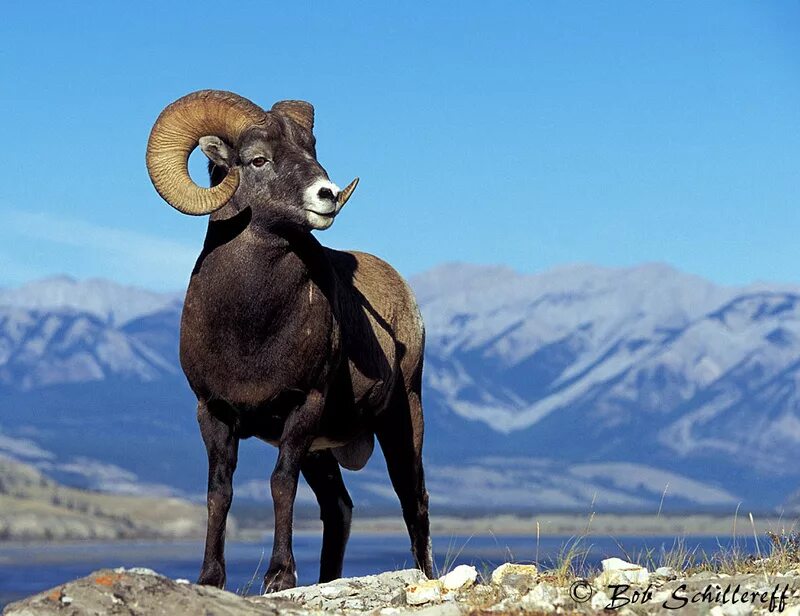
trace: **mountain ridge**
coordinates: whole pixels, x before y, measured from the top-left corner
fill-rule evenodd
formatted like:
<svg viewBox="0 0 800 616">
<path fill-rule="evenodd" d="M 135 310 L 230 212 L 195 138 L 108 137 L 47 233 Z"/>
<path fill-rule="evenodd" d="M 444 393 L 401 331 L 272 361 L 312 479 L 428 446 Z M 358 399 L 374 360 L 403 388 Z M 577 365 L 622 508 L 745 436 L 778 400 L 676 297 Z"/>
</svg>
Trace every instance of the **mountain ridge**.
<svg viewBox="0 0 800 616">
<path fill-rule="evenodd" d="M 523 274 L 504 266 L 446 264 L 410 278 L 426 322 L 427 340 L 424 392 L 427 425 L 426 448 L 433 499 L 452 507 L 477 506 L 480 493 L 510 509 L 545 506 L 575 509 L 596 490 L 605 506 L 643 508 L 656 504 L 668 483 L 684 491 L 672 495 L 672 507 L 727 508 L 739 501 L 764 507 L 799 506 L 796 495 L 800 472 L 792 471 L 793 452 L 800 444 L 800 285 L 759 283 L 740 286 L 719 285 L 664 264 L 652 263 L 624 269 L 573 263 L 537 274 Z M 177 356 L 181 293 L 156 293 L 101 280 L 85 281 L 58 278 L 0 291 L 0 404 L 0 426 L 9 438 L 26 438 L 51 456 L 36 463 L 46 472 L 86 487 L 133 489 L 137 484 L 200 497 L 204 479 L 204 452 L 194 426 L 192 396 L 182 377 Z M 348 477 L 361 501 L 379 506 L 392 500 L 378 454 L 365 472 Z M 253 446 L 253 461 L 242 463 L 242 482 L 255 499 L 274 452 Z M 177 469 L 191 462 L 192 472 L 178 478 Z M 149 460 L 140 460 L 142 446 L 152 449 Z M 541 461 L 534 467 L 519 466 L 524 459 Z"/>
</svg>

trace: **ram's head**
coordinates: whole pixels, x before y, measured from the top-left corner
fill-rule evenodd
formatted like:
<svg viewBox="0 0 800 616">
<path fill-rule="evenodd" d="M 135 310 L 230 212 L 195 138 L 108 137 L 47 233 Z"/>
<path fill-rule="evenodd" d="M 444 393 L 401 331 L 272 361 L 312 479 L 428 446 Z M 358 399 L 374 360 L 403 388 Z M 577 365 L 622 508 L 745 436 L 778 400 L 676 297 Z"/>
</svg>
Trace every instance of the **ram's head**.
<svg viewBox="0 0 800 616">
<path fill-rule="evenodd" d="M 327 173 L 317 161 L 313 131 L 314 111 L 312 105 L 303 101 L 280 101 L 267 112 L 250 101 L 233 93 L 215 90 L 204 90 L 182 97 L 164 109 L 152 129 L 147 147 L 147 165 L 151 180 L 159 193 L 168 203 L 183 213 L 194 215 L 210 214 L 231 202 L 236 212 L 251 207 L 254 219 L 267 224 L 294 225 L 312 229 L 327 229 L 359 183 L 357 178 L 342 190 L 329 180 Z M 221 180 L 210 188 L 199 187 L 191 178 L 188 171 L 188 157 L 198 144 L 216 169 L 212 176 Z"/>
</svg>

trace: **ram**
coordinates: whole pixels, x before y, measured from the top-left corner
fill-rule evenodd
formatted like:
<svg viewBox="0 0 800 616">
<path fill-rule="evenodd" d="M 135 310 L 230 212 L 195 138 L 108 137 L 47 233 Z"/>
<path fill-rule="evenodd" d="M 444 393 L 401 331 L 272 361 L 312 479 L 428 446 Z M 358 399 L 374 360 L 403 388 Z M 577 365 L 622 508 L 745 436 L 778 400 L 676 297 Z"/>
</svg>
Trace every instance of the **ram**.
<svg viewBox="0 0 800 616">
<path fill-rule="evenodd" d="M 316 159 L 313 106 L 303 101 L 281 101 L 268 111 L 231 92 L 204 90 L 182 97 L 164 109 L 152 129 L 147 147 L 147 168 L 155 188 L 168 203 L 186 215 L 211 215 L 204 244 L 191 276 L 181 319 L 180 357 L 183 370 L 198 400 L 197 417 L 208 455 L 208 527 L 200 583 L 223 587 L 226 579 L 224 553 L 226 521 L 233 495 L 232 483 L 240 440 L 254 436 L 279 448 L 271 480 L 275 529 L 271 560 L 264 579 L 267 591 L 283 590 L 298 583 L 292 547 L 293 508 L 300 472 L 317 497 L 324 526 L 319 581 L 340 578 L 353 507 L 339 468 L 362 469 L 372 453 L 376 435 L 385 456 L 390 479 L 399 498 L 416 565 L 430 578 L 432 567 L 427 495 L 422 464 L 423 420 L 421 400 L 424 330 L 418 307 L 408 286 L 391 266 L 370 254 L 332 250 L 322 246 L 310 232 L 329 228 L 359 181 L 339 190 Z M 199 187 L 188 175 L 188 157 L 198 144 L 210 161 L 211 188 Z"/>
</svg>

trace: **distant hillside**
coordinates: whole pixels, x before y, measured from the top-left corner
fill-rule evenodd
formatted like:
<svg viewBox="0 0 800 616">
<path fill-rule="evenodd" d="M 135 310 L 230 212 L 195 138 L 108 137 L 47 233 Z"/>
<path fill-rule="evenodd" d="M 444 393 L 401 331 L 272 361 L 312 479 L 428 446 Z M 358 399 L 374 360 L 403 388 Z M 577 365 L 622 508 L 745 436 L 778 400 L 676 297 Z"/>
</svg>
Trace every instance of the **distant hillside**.
<svg viewBox="0 0 800 616">
<path fill-rule="evenodd" d="M 179 499 L 124 496 L 104 494 L 66 487 L 46 478 L 33 468 L 0 456 L 0 540 L 67 540 L 88 539 L 197 538 L 203 535 L 205 528 L 205 508 Z"/>
<path fill-rule="evenodd" d="M 710 510 L 731 513 L 739 503 L 752 510 L 798 510 L 800 427 L 800 286 L 767 284 L 727 288 L 658 263 L 618 269 L 584 265 L 568 266 L 537 274 L 521 274 L 507 268 L 449 264 L 411 279 L 425 319 L 427 334 L 425 383 L 427 478 L 434 508 L 457 510 L 587 510 L 591 503 L 608 510 Z M 0 292 L 0 450 L 70 485 L 123 493 L 201 496 L 205 490 L 206 458 L 195 420 L 195 403 L 177 363 L 180 294 L 161 294 L 98 280 L 84 282 L 59 277 Z M 257 441 L 243 445 L 237 473 L 237 502 L 269 500 L 268 478 L 275 450 Z M 396 510 L 396 500 L 378 452 L 366 470 L 345 477 L 361 510 Z M 314 506 L 314 496 L 302 485 L 299 502 Z"/>
</svg>

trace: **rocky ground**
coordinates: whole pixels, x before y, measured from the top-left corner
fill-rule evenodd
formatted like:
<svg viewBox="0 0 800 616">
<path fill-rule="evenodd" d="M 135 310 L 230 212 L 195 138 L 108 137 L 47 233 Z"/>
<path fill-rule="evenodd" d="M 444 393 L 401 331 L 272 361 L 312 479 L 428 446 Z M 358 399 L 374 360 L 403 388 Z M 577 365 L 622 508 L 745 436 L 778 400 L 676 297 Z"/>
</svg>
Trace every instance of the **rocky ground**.
<svg viewBox="0 0 800 616">
<path fill-rule="evenodd" d="M 437 580 L 426 580 L 418 570 L 404 570 L 292 589 L 271 595 L 244 597 L 218 589 L 194 585 L 185 580 L 172 580 L 147 569 L 103 570 L 5 607 L 4 616 L 107 614 L 193 616 L 201 614 L 228 615 L 293 615 L 328 614 L 399 616 L 403 614 L 434 616 L 525 614 L 652 614 L 675 613 L 690 615 L 709 614 L 715 616 L 778 613 L 800 616 L 800 567 L 771 573 L 763 562 L 761 572 L 735 575 L 707 572 L 683 575 L 666 566 L 654 571 L 614 558 L 603 561 L 603 570 L 587 580 L 538 571 L 534 565 L 504 564 L 481 580 L 473 567 L 462 564 Z"/>
</svg>

